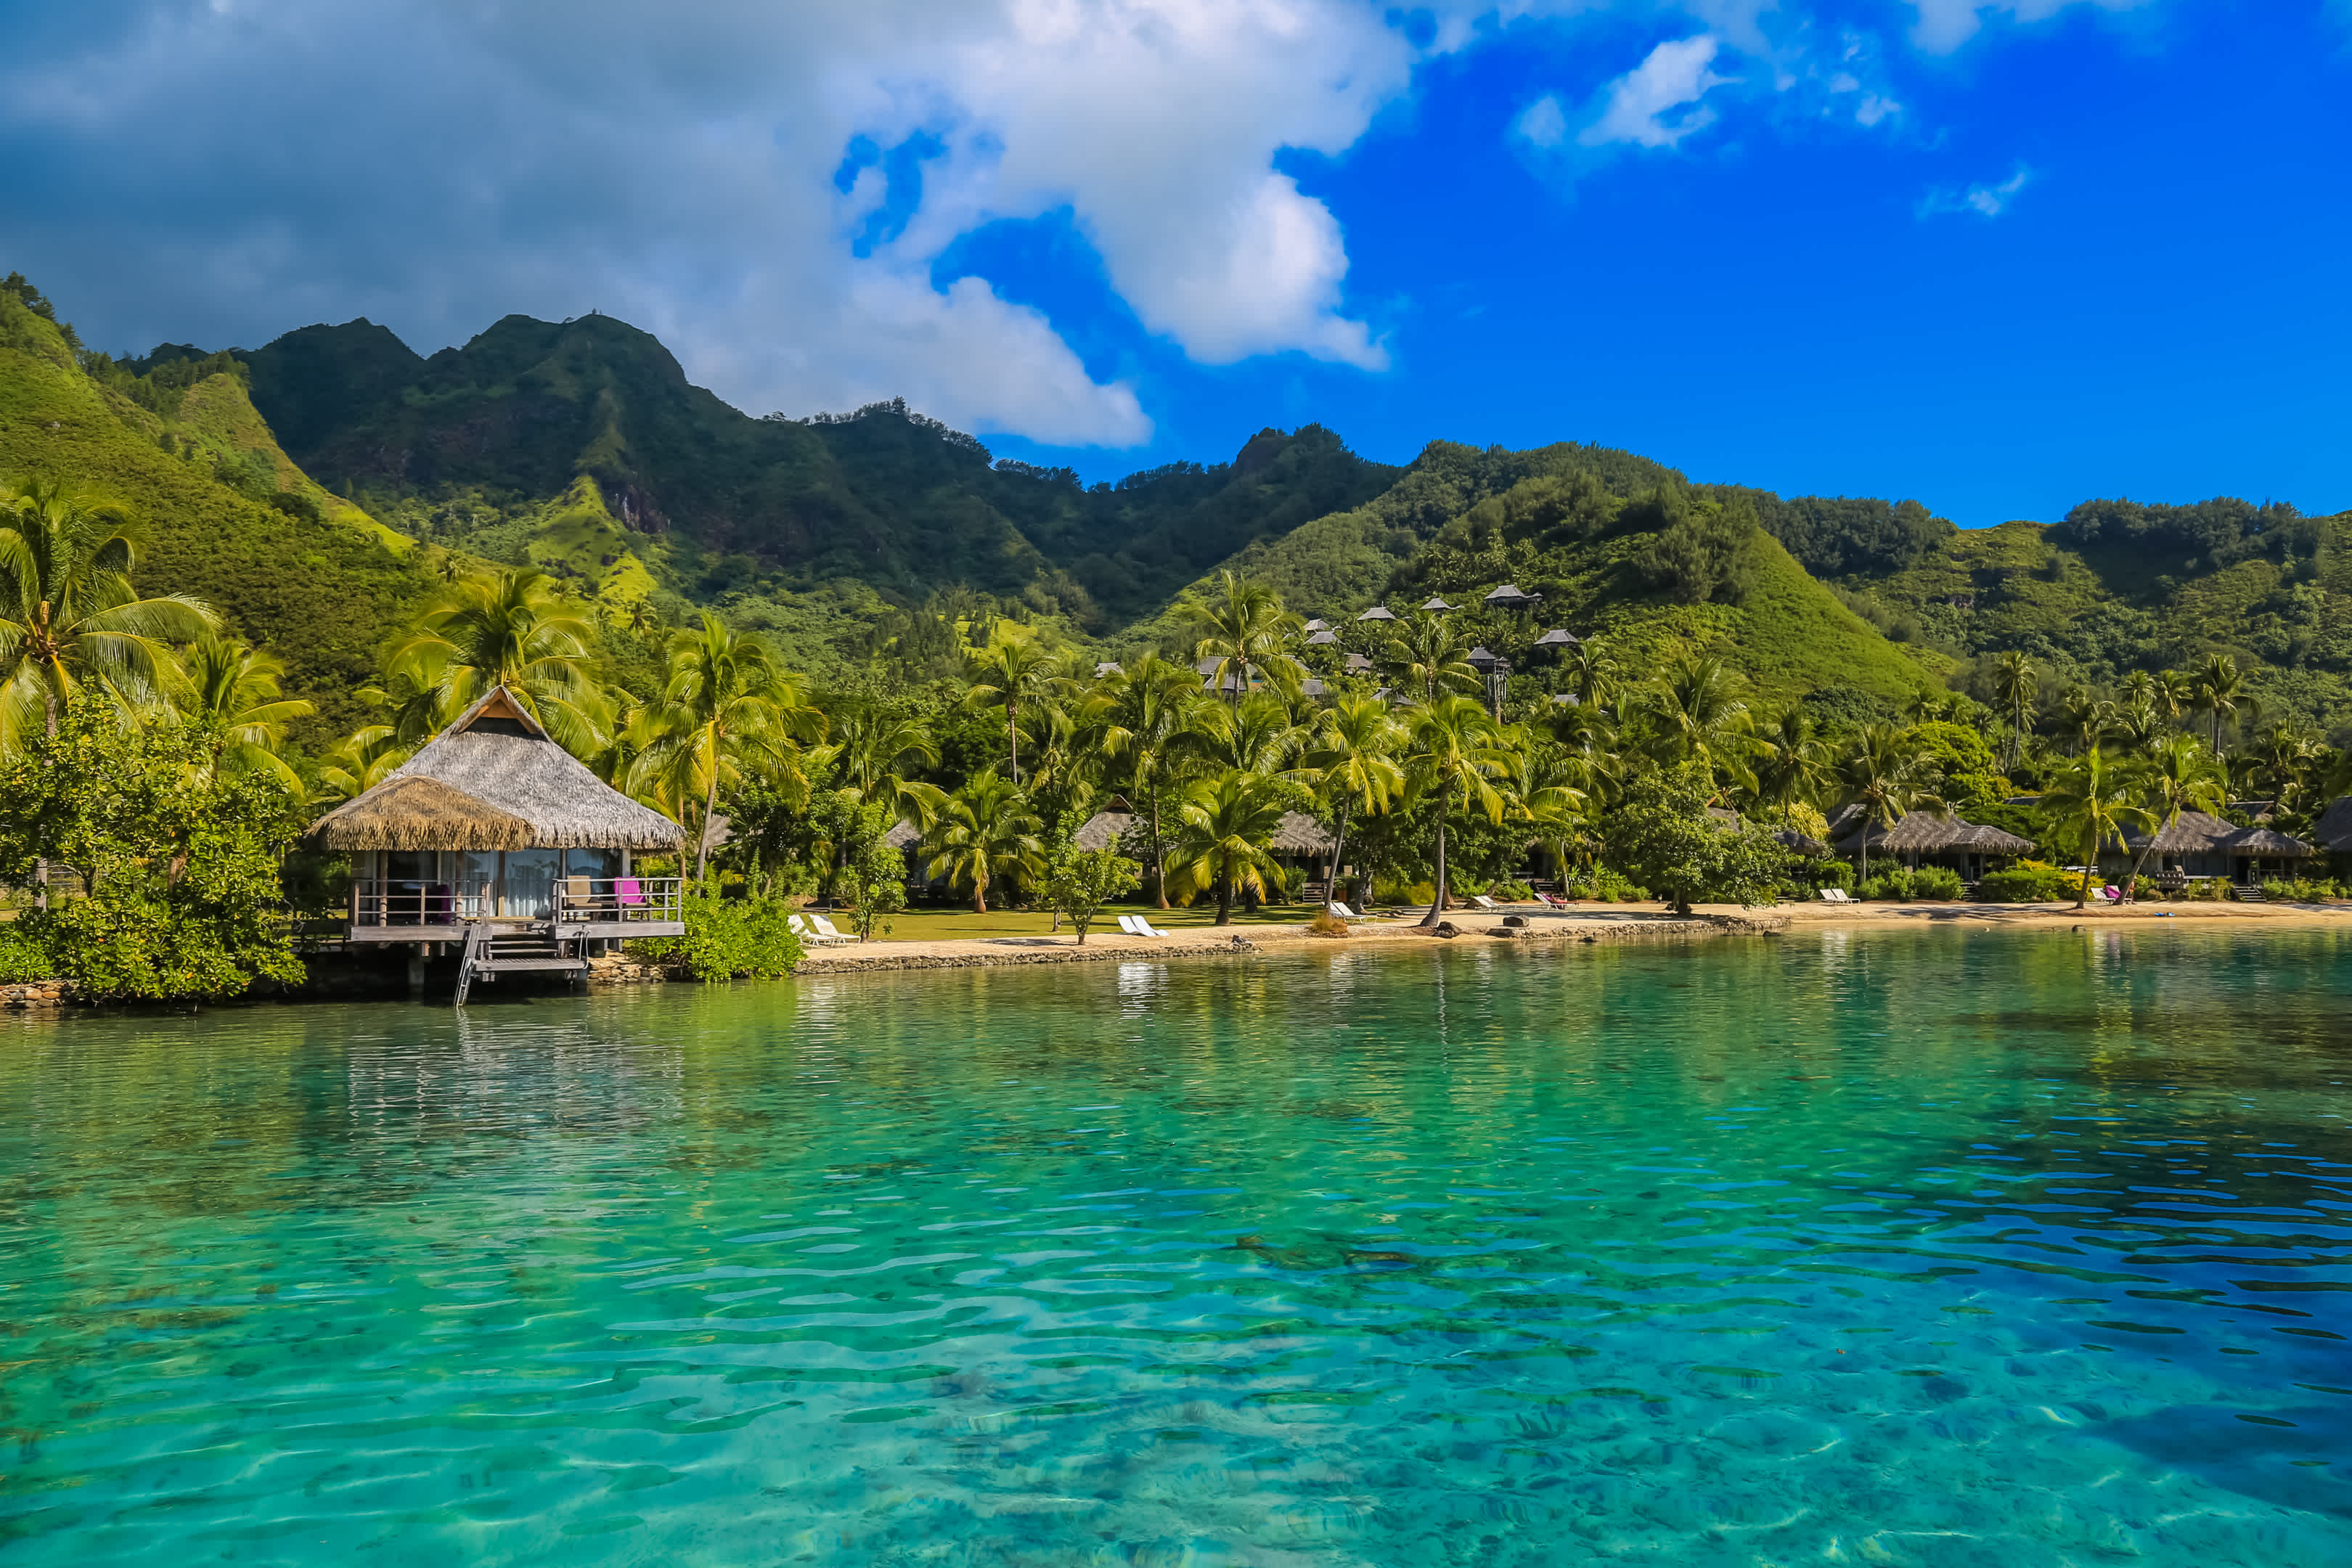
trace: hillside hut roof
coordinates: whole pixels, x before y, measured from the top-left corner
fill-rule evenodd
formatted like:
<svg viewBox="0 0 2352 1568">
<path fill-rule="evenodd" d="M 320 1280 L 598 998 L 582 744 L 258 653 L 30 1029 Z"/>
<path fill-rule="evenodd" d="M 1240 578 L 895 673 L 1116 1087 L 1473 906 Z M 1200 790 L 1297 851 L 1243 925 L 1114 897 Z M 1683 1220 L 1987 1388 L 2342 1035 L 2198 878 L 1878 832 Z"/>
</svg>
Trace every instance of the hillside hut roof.
<svg viewBox="0 0 2352 1568">
<path fill-rule="evenodd" d="M 912 820 L 903 819 L 894 825 L 882 837 L 881 843 L 888 847 L 903 850 L 914 847 L 921 837 L 920 831 Z"/>
<path fill-rule="evenodd" d="M 1311 698 L 1318 698 L 1328 695 L 1328 686 L 1320 679 L 1310 676 L 1303 679 L 1300 683 L 1299 689 L 1301 695 Z"/>
<path fill-rule="evenodd" d="M 1276 854 L 1318 855 L 1330 853 L 1335 844 L 1334 837 L 1311 816 L 1295 811 L 1284 814 L 1268 847 Z"/>
<path fill-rule="evenodd" d="M 1374 668 L 1372 662 L 1367 656 L 1358 653 L 1350 653 L 1346 656 L 1345 668 L 1348 673 L 1354 674 L 1370 673 Z"/>
<path fill-rule="evenodd" d="M 1392 621 L 1396 619 L 1395 615 L 1383 605 L 1376 605 L 1359 615 L 1357 618 L 1360 622 L 1379 621 Z"/>
<path fill-rule="evenodd" d="M 1424 612 L 1441 613 L 1452 611 L 1454 607 L 1435 595 L 1418 607 Z"/>
<path fill-rule="evenodd" d="M 1483 645 L 1473 647 L 1465 657 L 1467 663 L 1483 672 L 1490 670 L 1496 661 L 1496 656 Z"/>
<path fill-rule="evenodd" d="M 2330 851 L 2340 853 L 2352 853 L 2352 795 L 2336 799 L 2320 816 L 2314 829 L 2314 837 L 2321 847 Z"/>
<path fill-rule="evenodd" d="M 2220 851 L 2225 842 L 2240 831 L 2231 824 L 2201 812 L 2183 810 L 2177 820 L 2164 826 L 2155 836 L 2154 851 L 2168 854 L 2196 854 Z M 2135 852 L 2148 846 L 2150 837 L 2145 832 L 2126 832 L 2124 843 Z"/>
<path fill-rule="evenodd" d="M 1308 646 L 1335 646 L 1339 640 L 1335 633 L 1327 627 L 1318 626 L 1307 639 Z"/>
<path fill-rule="evenodd" d="M 1535 641 L 1534 646 L 1538 647 L 1566 647 L 1577 645 L 1580 640 L 1564 628 L 1552 628 L 1542 633 Z"/>
<path fill-rule="evenodd" d="M 1095 667 L 1095 676 L 1098 679 L 1110 676 L 1123 673 L 1123 666 L 1116 661 L 1098 661 Z"/>
<path fill-rule="evenodd" d="M 1073 841 L 1079 848 L 1090 851 L 1115 848 L 1133 818 L 1132 814 L 1106 811 L 1093 815 L 1073 836 Z"/>
<path fill-rule="evenodd" d="M 2231 835 L 2221 847 L 2227 852 L 2235 855 L 2284 858 L 2304 858 L 2318 853 L 2314 846 L 2268 827 L 2251 827 Z"/>
<path fill-rule="evenodd" d="M 429 777 L 392 778 L 324 816 L 310 829 L 310 840 L 323 849 L 347 853 L 448 848 L 482 851 L 524 847 L 530 843 L 530 823 Z"/>
<path fill-rule="evenodd" d="M 1328 623 L 1320 617 L 1311 618 L 1305 622 L 1303 629 L 1311 634 L 1328 629 Z"/>
<path fill-rule="evenodd" d="M 1774 831 L 1772 837 L 1785 847 L 1798 854 L 1812 858 L 1826 858 L 1832 852 L 1828 845 L 1791 827 Z"/>
<path fill-rule="evenodd" d="M 1515 584 L 1506 583 L 1484 595 L 1484 602 L 1488 605 L 1499 608 L 1518 608 L 1538 602 L 1542 595 L 1527 594 Z"/>
<path fill-rule="evenodd" d="M 543 847 L 676 850 L 686 836 L 677 823 L 613 789 L 554 741 L 502 686 L 476 702 L 383 783 L 320 820 L 311 832 L 322 847 L 350 849 L 377 847 L 345 841 L 341 825 L 359 821 L 389 822 L 390 800 L 438 800 L 454 811 L 445 796 L 404 791 L 396 797 L 389 794 L 406 781 L 426 780 L 474 803 L 470 827 L 454 820 L 449 825 L 459 837 L 410 847 L 442 848 Z M 526 831 L 521 841 L 494 846 L 469 841 L 464 834 L 488 834 L 493 815 L 520 820 Z"/>
</svg>

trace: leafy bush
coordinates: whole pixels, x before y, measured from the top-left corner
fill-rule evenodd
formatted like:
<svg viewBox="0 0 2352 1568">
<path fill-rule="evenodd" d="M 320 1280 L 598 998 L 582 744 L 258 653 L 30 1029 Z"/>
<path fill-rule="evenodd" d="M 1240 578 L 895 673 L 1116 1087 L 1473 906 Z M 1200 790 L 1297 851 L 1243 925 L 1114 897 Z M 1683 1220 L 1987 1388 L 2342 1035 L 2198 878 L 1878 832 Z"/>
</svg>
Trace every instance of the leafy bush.
<svg viewBox="0 0 2352 1568">
<path fill-rule="evenodd" d="M 1492 884 L 1486 889 L 1487 896 L 1502 901 L 1528 902 L 1534 900 L 1534 889 L 1523 881 L 1498 881 Z"/>
<path fill-rule="evenodd" d="M 1916 900 L 1937 901 L 1948 901 L 1959 899 L 1964 891 L 1965 884 L 1958 872 L 1943 867 L 1923 867 L 1912 873 L 1910 897 Z"/>
<path fill-rule="evenodd" d="M 280 858 L 302 827 L 300 803 L 264 774 L 216 777 L 202 737 L 189 729 L 126 731 L 110 702 L 73 702 L 56 736 L 37 735 L 19 762 L 0 772 L 0 879 L 27 886 L 40 860 L 77 872 L 88 896 L 56 898 L 49 910 L 26 911 L 10 933 L 14 942 L 47 955 L 54 973 L 95 994 L 143 999 L 219 997 L 241 994 L 258 977 L 295 984 L 306 975 L 281 921 Z"/>
<path fill-rule="evenodd" d="M 1579 872 L 1566 880 L 1564 896 L 1570 899 L 1607 902 L 1631 902 L 1646 901 L 1650 896 L 1647 890 L 1633 883 L 1610 868 L 1602 866 Z"/>
<path fill-rule="evenodd" d="M 1871 878 L 1861 885 L 1857 896 L 1864 900 L 1876 901 L 1906 901 L 1913 897 L 1913 883 L 1910 874 L 1904 868 L 1896 867 Z"/>
<path fill-rule="evenodd" d="M 1328 910 L 1319 911 L 1307 923 L 1307 934 L 1328 938 L 1346 938 L 1350 934 L 1348 922 L 1332 914 Z"/>
<path fill-rule="evenodd" d="M 1850 889 L 1854 886 L 1856 872 L 1852 864 L 1840 858 L 1813 863 L 1808 873 L 1814 887 Z"/>
<path fill-rule="evenodd" d="M 1054 851 L 1040 889 L 1044 902 L 1071 922 L 1081 946 L 1105 902 L 1140 887 L 1140 866 L 1112 848 L 1088 850 L 1066 838 Z"/>
<path fill-rule="evenodd" d="M 2000 903 L 2024 903 L 2071 900 L 2079 892 L 2080 878 L 2055 867 L 2031 862 L 1988 873 L 1979 883 L 1979 898 L 1984 901 Z"/>
<path fill-rule="evenodd" d="M 0 926 L 0 984 L 16 984 L 57 978 L 57 965 L 46 944 L 18 921 Z"/>
<path fill-rule="evenodd" d="M 658 961 L 682 963 L 695 978 L 709 983 L 735 978 L 775 978 L 789 974 L 803 956 L 800 939 L 789 929 L 792 907 L 782 898 L 756 896 L 729 899 L 706 886 L 688 892 L 682 900 L 683 937 L 642 939 L 629 944 L 630 952 Z"/>
<path fill-rule="evenodd" d="M 1657 889 L 1679 913 L 1687 913 L 1694 901 L 1733 901 L 1750 906 L 1769 903 L 1795 858 L 1769 833 L 1753 825 L 1727 829 L 1706 814 L 1703 781 L 1688 772 L 1639 775 L 1630 781 L 1602 826 L 1609 859 L 1621 872 Z"/>
</svg>

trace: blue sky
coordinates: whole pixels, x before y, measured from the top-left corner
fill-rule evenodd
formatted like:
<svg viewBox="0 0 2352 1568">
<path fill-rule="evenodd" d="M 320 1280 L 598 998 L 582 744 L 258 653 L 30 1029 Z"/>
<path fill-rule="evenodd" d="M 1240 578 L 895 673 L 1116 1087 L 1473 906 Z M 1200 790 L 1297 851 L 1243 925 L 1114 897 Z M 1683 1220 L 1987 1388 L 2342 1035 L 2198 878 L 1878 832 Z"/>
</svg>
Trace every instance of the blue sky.
<svg viewBox="0 0 2352 1568">
<path fill-rule="evenodd" d="M 1966 525 L 2056 516 L 2087 496 L 2279 498 L 2316 511 L 2352 507 L 2352 0 L 1885 0 L 1511 1 L 1401 12 L 1340 0 L 708 0 L 660 7 L 606 0 L 89 0 L 84 6 L 0 5 L 17 48 L 0 70 L 0 268 L 22 268 L 101 346 L 259 342 L 306 321 L 370 315 L 427 353 L 515 310 L 553 319 L 599 308 L 659 332 L 698 380 L 751 411 L 836 409 L 895 394 L 982 435 L 998 452 L 1108 478 L 1177 458 L 1221 460 L 1263 425 L 1328 424 L 1368 455 L 1402 463 L 1433 437 L 1521 447 L 1572 438 L 1629 447 L 1708 479 L 1806 492 L 1916 497 Z"/>
</svg>

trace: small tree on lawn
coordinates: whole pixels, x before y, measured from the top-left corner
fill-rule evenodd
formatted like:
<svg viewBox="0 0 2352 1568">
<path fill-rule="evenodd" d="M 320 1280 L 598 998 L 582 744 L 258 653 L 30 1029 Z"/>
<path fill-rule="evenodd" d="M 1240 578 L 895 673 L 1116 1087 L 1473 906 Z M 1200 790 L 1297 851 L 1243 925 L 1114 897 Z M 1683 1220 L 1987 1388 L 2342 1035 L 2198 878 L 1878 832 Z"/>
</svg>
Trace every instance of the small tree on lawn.
<svg viewBox="0 0 2352 1568">
<path fill-rule="evenodd" d="M 890 933 L 889 917 L 906 909 L 906 861 L 903 853 L 885 841 L 893 816 L 885 805 L 879 803 L 852 808 L 841 844 L 842 862 L 836 884 L 844 898 L 844 904 L 861 942 Z"/>
<path fill-rule="evenodd" d="M 1044 900 L 1074 926 L 1079 946 L 1084 944 L 1088 928 L 1105 903 L 1142 885 L 1139 864 L 1112 848 L 1088 850 L 1067 839 L 1057 846 L 1049 859 L 1043 887 Z"/>
</svg>

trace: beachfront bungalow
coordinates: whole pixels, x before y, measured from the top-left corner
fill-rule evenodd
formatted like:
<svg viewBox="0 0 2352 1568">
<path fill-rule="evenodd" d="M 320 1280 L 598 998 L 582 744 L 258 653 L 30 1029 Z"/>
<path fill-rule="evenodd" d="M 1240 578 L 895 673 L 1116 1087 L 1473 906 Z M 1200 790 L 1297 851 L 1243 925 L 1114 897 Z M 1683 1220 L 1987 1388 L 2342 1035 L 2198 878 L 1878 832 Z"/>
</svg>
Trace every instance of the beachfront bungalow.
<svg viewBox="0 0 2352 1568">
<path fill-rule="evenodd" d="M 577 961 L 586 942 L 683 933 L 679 877 L 645 875 L 633 861 L 641 853 L 677 856 L 684 835 L 677 824 L 605 784 L 560 744 L 503 687 L 477 701 L 387 779 L 320 818 L 307 837 L 314 847 L 350 855 L 355 863 L 347 935 L 352 943 L 414 943 L 419 960 L 428 946 L 479 942 L 478 926 L 541 937 L 550 957 Z"/>
<path fill-rule="evenodd" d="M 2158 832 L 2141 874 L 2173 890 L 2194 879 L 2221 879 L 2240 888 L 2258 888 L 2264 880 L 2291 879 L 2303 875 L 2304 861 L 2323 853 L 2327 818 L 2322 817 L 2319 845 L 2311 844 L 2261 825 L 2244 828 L 2201 812 L 2187 811 Z M 2111 843 L 2101 854 L 2100 868 L 2114 879 L 2126 875 L 2151 841 L 2146 832 L 2127 832 L 2119 849 Z"/>
<path fill-rule="evenodd" d="M 1954 814 L 1939 817 L 1927 811 L 1909 813 L 1886 828 L 1864 822 L 1863 807 L 1848 805 L 1829 821 L 1832 846 L 1836 853 L 1861 860 L 1866 847 L 1869 860 L 1895 859 L 1915 871 L 1924 864 L 1947 866 L 1969 883 L 1979 881 L 1995 860 L 2013 858 L 2032 851 L 2033 842 L 1989 825 L 1971 824 Z"/>
</svg>

